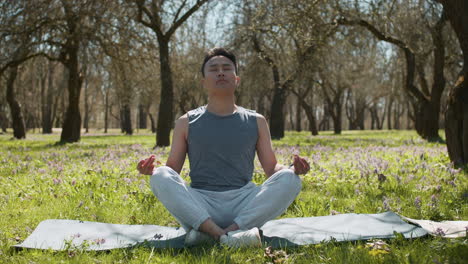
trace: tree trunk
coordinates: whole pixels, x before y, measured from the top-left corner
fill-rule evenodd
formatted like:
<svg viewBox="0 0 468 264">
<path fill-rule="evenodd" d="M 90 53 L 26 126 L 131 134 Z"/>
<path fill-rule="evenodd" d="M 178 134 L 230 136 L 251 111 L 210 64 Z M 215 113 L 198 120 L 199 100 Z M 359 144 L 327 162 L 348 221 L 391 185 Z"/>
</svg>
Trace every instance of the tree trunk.
<svg viewBox="0 0 468 264">
<path fill-rule="evenodd" d="M 295 117 L 296 124 L 295 129 L 297 132 L 301 132 L 302 131 L 301 120 L 302 122 L 301 108 L 301 104 L 299 98 L 298 101 L 296 104 L 296 119 Z"/>
<path fill-rule="evenodd" d="M 443 41 L 442 32 L 446 19 L 445 13 L 442 15 L 432 32 L 432 36 L 434 47 L 433 84 L 429 100 L 419 100 L 415 114 L 415 126 L 418 133 L 420 135 L 425 139 L 432 141 L 440 140 L 440 137 L 438 133 L 439 125 L 440 103 L 441 97 L 446 83 L 444 75 L 445 46 Z"/>
<path fill-rule="evenodd" d="M 13 133 L 15 138 L 20 139 L 24 139 L 26 136 L 26 132 L 24 120 L 22 113 L 21 107 L 16 98 L 15 94 L 14 85 L 18 72 L 18 65 L 14 65 L 10 67 L 10 71 L 9 75 L 7 79 L 7 94 L 6 98 L 10 108 L 12 120 Z"/>
<path fill-rule="evenodd" d="M 130 105 L 128 104 L 123 104 L 122 106 L 120 118 L 121 120 L 121 126 L 122 132 L 123 132 L 127 135 L 132 135 L 133 133 L 133 131 L 131 119 L 131 112 Z"/>
<path fill-rule="evenodd" d="M 106 87 L 104 95 L 105 105 L 104 104 L 105 109 L 104 118 L 104 133 L 106 133 L 108 132 L 109 114 L 110 107 L 109 104 L 109 89 L 110 88 Z"/>
<path fill-rule="evenodd" d="M 289 105 L 289 108 L 287 112 L 289 114 L 287 114 L 289 118 L 290 130 L 295 130 L 295 123 L 294 118 L 295 114 L 294 105 L 292 102 L 289 102 L 288 107 Z M 285 129 L 287 129 L 287 126 L 285 126 Z"/>
<path fill-rule="evenodd" d="M 445 123 L 446 139 L 449 156 L 452 162 L 460 166 L 468 163 L 468 86 L 467 82 L 468 78 L 468 15 L 468 4 L 466 0 L 439 0 L 443 5 L 450 23 L 458 38 L 463 55 L 463 67 L 454 86 L 450 91 L 448 101 L 447 109 L 445 113 L 446 122 Z"/>
<path fill-rule="evenodd" d="M 387 108 L 387 129 L 390 130 L 392 129 L 392 121 L 391 117 L 392 111 L 394 100 L 394 96 L 392 95 L 390 95 L 388 99 Z"/>
<path fill-rule="evenodd" d="M 155 122 L 152 114 L 150 113 L 148 113 L 150 119 L 151 125 L 151 129 L 152 133 L 155 133 L 156 131 Z"/>
<path fill-rule="evenodd" d="M 44 95 L 42 103 L 42 133 L 45 134 L 51 134 L 52 132 L 53 121 L 52 118 L 53 96 L 53 92 L 54 88 L 53 84 L 54 67 L 53 63 L 49 61 L 48 64 L 48 70 L 47 77 L 48 79 L 47 84 L 47 88 L 45 87 Z"/>
<path fill-rule="evenodd" d="M 264 103 L 264 98 L 263 96 L 259 96 L 257 102 L 257 106 L 256 108 L 258 113 L 259 113 L 265 116 L 266 119 L 268 120 L 267 116 L 266 118 Z"/>
<path fill-rule="evenodd" d="M 341 87 L 337 87 L 337 90 L 336 90 L 333 98 L 331 98 L 327 95 L 326 94 L 326 99 L 328 106 L 328 112 L 332 118 L 334 134 L 341 134 L 342 130 L 342 121 L 343 99 L 343 95 L 344 89 Z"/>
<path fill-rule="evenodd" d="M 157 125 L 156 142 L 156 146 L 170 146 L 170 133 L 174 122 L 173 113 L 173 91 L 172 74 L 170 66 L 169 49 L 169 40 L 162 39 L 158 38 L 159 44 L 160 65 L 161 81 L 161 96 L 158 115 Z"/>
<path fill-rule="evenodd" d="M 377 124 L 377 126 L 378 130 L 382 130 L 383 128 L 384 123 L 386 116 L 386 112 L 387 108 L 385 106 L 383 109 L 382 118 L 378 120 L 380 120 Z M 378 115 L 378 110 L 377 113 Z"/>
<path fill-rule="evenodd" d="M 254 35 L 252 38 L 254 48 L 260 56 L 271 68 L 273 76 L 273 83 L 274 83 L 272 103 L 271 103 L 269 116 L 270 126 L 270 133 L 272 139 L 280 139 L 284 137 L 284 124 L 285 120 L 284 115 L 284 107 L 286 100 L 286 92 L 289 86 L 292 81 L 291 79 L 286 80 L 282 85 L 280 82 L 280 76 L 278 67 L 271 57 L 262 50 L 259 43 L 257 38 Z"/>
<path fill-rule="evenodd" d="M 342 130 L 342 106 L 341 101 L 340 101 L 333 105 L 335 115 L 332 115 L 334 130 L 334 134 L 341 134 Z"/>
<path fill-rule="evenodd" d="M 403 106 L 400 101 L 397 101 L 394 103 L 395 105 L 393 112 L 393 128 L 397 130 L 399 130 L 401 126 L 400 118 L 404 113 L 405 108 Z"/>
<path fill-rule="evenodd" d="M 285 104 L 286 98 L 285 90 L 281 88 L 275 88 L 272 102 L 270 110 L 271 115 L 270 118 L 270 133 L 272 139 L 280 139 L 284 137 L 284 113 L 283 109 Z"/>
<path fill-rule="evenodd" d="M 6 115 L 4 111 L 3 102 L 0 102 L 0 127 L 2 131 L 2 133 L 6 133 L 7 132 L 8 122 Z"/>
<path fill-rule="evenodd" d="M 304 101 L 303 100 L 299 100 L 301 103 L 301 105 L 305 112 L 309 122 L 309 130 L 311 133 L 311 134 L 315 136 L 318 135 L 317 123 L 313 108 L 313 106 L 309 105 Z"/>
<path fill-rule="evenodd" d="M 69 56 L 67 62 L 65 66 L 68 70 L 68 106 L 66 112 L 61 134 L 60 143 L 71 142 L 77 142 L 80 140 L 81 124 L 81 118 L 79 106 L 81 88 L 83 80 L 83 76 L 80 72 L 78 62 L 78 46 L 67 47 L 67 55 Z"/>
<path fill-rule="evenodd" d="M 430 103 L 431 102 L 426 101 L 419 104 L 417 107 L 415 114 L 415 126 L 416 130 L 421 137 L 430 141 L 436 140 L 440 138 L 438 132 L 439 124 L 439 108 Z"/>
<path fill-rule="evenodd" d="M 147 111 L 148 107 L 140 103 L 138 106 L 138 110 L 139 124 L 139 129 L 147 129 Z"/>
<path fill-rule="evenodd" d="M 83 128 L 85 129 L 85 133 L 89 133 L 89 111 L 88 92 L 88 79 L 87 76 L 84 80 L 84 105 L 84 110 L 85 112 L 83 120 Z"/>
<path fill-rule="evenodd" d="M 326 100 L 324 101 L 323 107 L 324 111 L 322 119 L 319 124 L 319 130 L 326 131 L 326 130 L 330 130 L 329 118 L 330 116 L 329 106 Z"/>
<path fill-rule="evenodd" d="M 90 109 L 88 99 L 88 92 L 89 86 L 88 88 L 89 82 L 88 83 L 88 78 L 87 75 L 85 79 L 84 92 L 84 115 L 83 126 L 85 129 L 85 133 L 89 133 L 89 113 Z"/>
</svg>

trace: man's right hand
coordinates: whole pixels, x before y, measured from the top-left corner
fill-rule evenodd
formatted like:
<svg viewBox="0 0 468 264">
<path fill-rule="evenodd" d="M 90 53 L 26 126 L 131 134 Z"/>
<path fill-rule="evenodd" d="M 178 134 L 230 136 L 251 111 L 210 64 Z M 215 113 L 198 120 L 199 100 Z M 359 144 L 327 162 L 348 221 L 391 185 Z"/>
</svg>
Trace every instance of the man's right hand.
<svg viewBox="0 0 468 264">
<path fill-rule="evenodd" d="M 147 175 L 152 175 L 154 168 L 155 155 L 151 155 L 148 159 L 140 160 L 137 166 L 138 171 L 142 174 Z"/>
</svg>

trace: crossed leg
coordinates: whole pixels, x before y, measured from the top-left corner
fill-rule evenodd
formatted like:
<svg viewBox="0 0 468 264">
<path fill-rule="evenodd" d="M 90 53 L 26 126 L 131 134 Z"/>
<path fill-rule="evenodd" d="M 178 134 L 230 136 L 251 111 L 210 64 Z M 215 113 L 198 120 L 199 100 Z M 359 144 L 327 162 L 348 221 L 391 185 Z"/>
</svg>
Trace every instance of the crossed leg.
<svg viewBox="0 0 468 264">
<path fill-rule="evenodd" d="M 188 186 L 178 173 L 169 167 L 163 166 L 156 169 L 151 177 L 150 185 L 153 192 L 160 201 L 177 220 L 185 230 L 195 229 L 208 234 L 216 240 L 228 232 L 240 229 L 248 229 L 261 226 L 268 221 L 278 216 L 286 210 L 300 192 L 301 184 L 300 178 L 290 170 L 282 170 L 269 177 L 260 187 L 250 183 L 240 189 L 223 192 L 215 192 L 195 189 Z"/>
</svg>

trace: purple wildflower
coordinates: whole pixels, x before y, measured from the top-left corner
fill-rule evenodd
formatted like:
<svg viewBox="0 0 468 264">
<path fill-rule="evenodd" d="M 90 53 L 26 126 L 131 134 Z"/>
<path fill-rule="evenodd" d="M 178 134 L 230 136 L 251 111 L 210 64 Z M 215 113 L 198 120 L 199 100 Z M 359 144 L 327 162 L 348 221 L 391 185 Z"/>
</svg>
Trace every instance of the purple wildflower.
<svg viewBox="0 0 468 264">
<path fill-rule="evenodd" d="M 452 175 L 458 174 L 461 170 L 462 169 L 459 169 L 449 168 L 449 173 Z"/>
<path fill-rule="evenodd" d="M 62 183 L 62 180 L 59 178 L 54 178 L 53 181 L 53 183 L 57 185 Z"/>
<path fill-rule="evenodd" d="M 123 182 L 124 181 L 128 184 L 129 184 L 133 181 L 129 178 L 123 178 Z"/>
<path fill-rule="evenodd" d="M 454 180 L 447 182 L 454 187 L 458 186 L 456 185 Z"/>
<path fill-rule="evenodd" d="M 73 179 L 72 180 L 71 184 L 74 185 L 76 184 L 76 179 L 75 178 Z"/>
<path fill-rule="evenodd" d="M 384 209 L 387 211 L 390 211 L 391 209 L 391 207 L 389 205 L 390 199 L 388 197 L 384 197 L 383 202 Z"/>
<path fill-rule="evenodd" d="M 378 176 L 378 181 L 381 183 L 385 182 L 387 177 L 383 174 L 381 173 L 379 173 Z"/>
<path fill-rule="evenodd" d="M 439 236 L 445 236 L 446 234 L 443 230 L 443 229 L 439 227 L 439 228 L 436 229 L 435 234 Z"/>
<path fill-rule="evenodd" d="M 98 239 L 100 238 L 94 240 L 94 242 L 98 245 L 103 244 L 107 241 L 103 238 Z"/>
<path fill-rule="evenodd" d="M 415 199 L 414 204 L 419 210 L 421 206 L 421 199 L 418 195 Z"/>
</svg>

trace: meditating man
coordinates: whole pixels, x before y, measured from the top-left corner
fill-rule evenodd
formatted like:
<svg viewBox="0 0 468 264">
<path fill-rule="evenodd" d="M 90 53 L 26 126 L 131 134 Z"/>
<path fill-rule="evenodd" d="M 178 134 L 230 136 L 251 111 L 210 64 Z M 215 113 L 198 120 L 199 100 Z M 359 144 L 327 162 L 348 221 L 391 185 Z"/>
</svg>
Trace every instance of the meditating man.
<svg viewBox="0 0 468 264">
<path fill-rule="evenodd" d="M 224 48 L 214 48 L 207 52 L 201 70 L 203 78 L 202 83 L 208 94 L 208 104 L 190 111 L 179 118 L 175 124 L 170 154 L 165 166 L 154 168 L 154 155 L 140 161 L 137 167 L 140 173 L 151 175 L 150 185 L 154 194 L 177 220 L 187 232 L 186 245 L 193 245 L 209 240 L 216 241 L 232 247 L 251 246 L 260 246 L 261 242 L 258 228 L 283 213 L 301 191 L 301 181 L 298 175 L 307 173 L 310 168 L 306 160 L 296 155 L 292 165 L 288 168 L 277 163 L 272 147 L 269 129 L 265 117 L 255 112 L 236 105 L 234 92 L 240 81 L 237 71 L 236 57 Z M 255 151 L 268 179 L 259 187 L 251 181 L 254 167 Z M 189 157 L 191 185 L 186 184 L 180 175 L 187 153 Z"/>
</svg>

